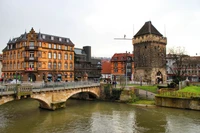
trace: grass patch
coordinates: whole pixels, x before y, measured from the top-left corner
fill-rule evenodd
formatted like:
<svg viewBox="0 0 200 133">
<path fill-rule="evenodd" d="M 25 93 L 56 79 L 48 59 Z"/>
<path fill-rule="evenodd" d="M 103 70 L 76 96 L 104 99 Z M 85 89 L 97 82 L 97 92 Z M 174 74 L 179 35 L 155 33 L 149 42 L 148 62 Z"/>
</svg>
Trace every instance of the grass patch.
<svg viewBox="0 0 200 133">
<path fill-rule="evenodd" d="M 139 85 L 135 86 L 136 88 L 148 91 L 153 93 L 157 93 L 157 86 L 149 86 L 143 85 L 145 86 L 137 86 Z"/>
<path fill-rule="evenodd" d="M 151 105 L 155 105 L 155 101 L 153 100 L 138 100 L 138 101 L 131 103 L 134 104 L 140 104 Z"/>
<path fill-rule="evenodd" d="M 189 92 L 196 93 L 200 93 L 200 86 L 188 86 L 180 90 L 178 91 L 180 92 Z"/>
</svg>

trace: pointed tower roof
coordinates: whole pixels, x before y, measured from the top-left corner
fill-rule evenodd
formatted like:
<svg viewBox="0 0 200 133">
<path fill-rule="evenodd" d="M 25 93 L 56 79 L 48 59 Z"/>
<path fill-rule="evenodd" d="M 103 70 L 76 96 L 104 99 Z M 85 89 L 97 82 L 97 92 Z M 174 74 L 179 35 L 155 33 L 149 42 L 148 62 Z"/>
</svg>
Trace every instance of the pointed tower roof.
<svg viewBox="0 0 200 133">
<path fill-rule="evenodd" d="M 9 43 L 11 43 L 11 37 L 8 42 Z"/>
<path fill-rule="evenodd" d="M 136 33 L 134 37 L 136 37 L 148 34 L 152 34 L 160 36 L 164 36 L 152 25 L 151 21 L 147 21 L 149 22 L 145 22 L 145 23 L 141 29 Z"/>
<path fill-rule="evenodd" d="M 42 36 L 39 30 L 38 36 L 38 40 L 42 40 Z"/>
<path fill-rule="evenodd" d="M 27 40 L 27 34 L 25 30 L 24 36 L 23 34 L 22 40 Z"/>
</svg>

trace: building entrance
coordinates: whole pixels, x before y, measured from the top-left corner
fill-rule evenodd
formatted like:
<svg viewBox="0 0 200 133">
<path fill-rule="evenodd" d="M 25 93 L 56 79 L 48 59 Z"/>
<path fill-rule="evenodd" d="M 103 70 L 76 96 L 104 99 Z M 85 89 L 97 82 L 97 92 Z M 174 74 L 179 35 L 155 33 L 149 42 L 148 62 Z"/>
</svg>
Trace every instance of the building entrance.
<svg viewBox="0 0 200 133">
<path fill-rule="evenodd" d="M 37 81 L 36 80 L 36 78 L 35 74 L 31 73 L 29 73 L 28 76 L 28 81 L 33 82 Z"/>
</svg>

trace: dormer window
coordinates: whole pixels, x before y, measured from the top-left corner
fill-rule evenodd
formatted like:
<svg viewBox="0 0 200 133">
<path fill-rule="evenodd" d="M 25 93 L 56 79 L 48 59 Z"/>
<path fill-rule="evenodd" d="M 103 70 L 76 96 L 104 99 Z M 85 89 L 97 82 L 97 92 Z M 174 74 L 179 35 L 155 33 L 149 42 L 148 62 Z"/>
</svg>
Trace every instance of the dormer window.
<svg viewBox="0 0 200 133">
<path fill-rule="evenodd" d="M 66 39 L 66 42 L 69 43 L 69 39 Z"/>
<path fill-rule="evenodd" d="M 51 40 L 54 40 L 54 38 L 55 37 L 51 36 Z"/>
<path fill-rule="evenodd" d="M 42 35 L 42 38 L 45 39 L 45 35 Z"/>
<path fill-rule="evenodd" d="M 62 38 L 59 38 L 59 41 L 62 41 Z"/>
</svg>

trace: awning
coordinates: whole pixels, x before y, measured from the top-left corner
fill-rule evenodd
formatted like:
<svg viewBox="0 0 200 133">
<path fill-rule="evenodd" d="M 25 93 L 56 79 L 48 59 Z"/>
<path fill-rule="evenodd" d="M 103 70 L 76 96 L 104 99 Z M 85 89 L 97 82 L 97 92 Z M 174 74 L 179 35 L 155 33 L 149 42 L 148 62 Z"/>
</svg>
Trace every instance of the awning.
<svg viewBox="0 0 200 133">
<path fill-rule="evenodd" d="M 52 74 L 48 74 L 47 77 L 52 77 Z"/>
</svg>

